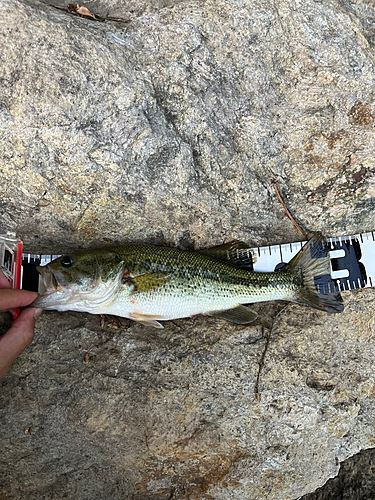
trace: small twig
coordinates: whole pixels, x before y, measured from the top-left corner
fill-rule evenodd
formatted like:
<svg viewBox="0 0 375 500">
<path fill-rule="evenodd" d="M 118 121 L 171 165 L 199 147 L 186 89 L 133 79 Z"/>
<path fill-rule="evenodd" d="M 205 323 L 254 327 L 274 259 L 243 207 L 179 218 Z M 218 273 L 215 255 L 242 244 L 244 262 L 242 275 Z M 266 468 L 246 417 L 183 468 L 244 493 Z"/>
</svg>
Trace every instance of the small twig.
<svg viewBox="0 0 375 500">
<path fill-rule="evenodd" d="M 288 304 L 283 307 L 275 316 L 268 334 L 266 337 L 266 342 L 265 347 L 261 356 L 259 363 L 259 368 L 254 388 L 254 392 L 256 396 L 257 399 L 260 400 L 259 385 L 261 373 L 264 363 L 265 358 L 268 348 L 272 332 L 273 331 L 276 320 L 281 314 L 290 304 L 289 302 Z"/>
<path fill-rule="evenodd" d="M 272 331 L 272 326 L 270 331 L 266 337 L 266 343 L 259 362 L 259 367 L 256 381 L 255 383 L 254 392 L 258 400 L 260 400 L 259 387 L 260 375 L 264 364 L 264 360 L 269 343 L 271 331 Z"/>
<path fill-rule="evenodd" d="M 122 18 L 111 17 L 108 17 L 104 18 L 104 20 L 116 22 L 123 23 L 129 23 L 130 21 L 126 19 Z"/>
<path fill-rule="evenodd" d="M 276 186 L 276 184 L 274 184 L 272 185 L 281 204 L 289 218 L 298 231 L 301 235 L 302 237 L 307 238 L 306 234 L 302 231 L 300 227 L 294 219 L 282 199 Z"/>
</svg>

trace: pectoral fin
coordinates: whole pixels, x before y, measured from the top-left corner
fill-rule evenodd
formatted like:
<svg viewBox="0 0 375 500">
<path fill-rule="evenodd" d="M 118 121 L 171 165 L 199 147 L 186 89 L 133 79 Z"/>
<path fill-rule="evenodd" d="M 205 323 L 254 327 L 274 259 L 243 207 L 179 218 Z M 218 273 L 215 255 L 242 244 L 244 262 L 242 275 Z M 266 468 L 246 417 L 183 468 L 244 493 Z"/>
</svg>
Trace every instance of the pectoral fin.
<svg viewBox="0 0 375 500">
<path fill-rule="evenodd" d="M 223 319 L 236 324 L 247 324 L 252 322 L 256 319 L 258 315 L 254 311 L 242 305 L 240 305 L 234 308 L 222 311 L 214 311 L 205 314 L 216 317 Z"/>
<path fill-rule="evenodd" d="M 224 260 L 230 261 L 234 264 L 239 267 L 243 267 L 252 268 L 254 263 L 256 262 L 256 256 L 254 252 L 250 249 L 246 243 L 236 240 L 234 240 L 225 244 L 214 247 L 207 249 L 200 250 L 199 252 L 208 255 Z"/>
<path fill-rule="evenodd" d="M 130 291 L 131 294 L 146 292 L 157 288 L 163 285 L 169 278 L 169 274 L 166 272 L 159 271 L 161 272 L 152 272 L 136 276 L 132 276 L 130 279 L 131 286 Z"/>
</svg>

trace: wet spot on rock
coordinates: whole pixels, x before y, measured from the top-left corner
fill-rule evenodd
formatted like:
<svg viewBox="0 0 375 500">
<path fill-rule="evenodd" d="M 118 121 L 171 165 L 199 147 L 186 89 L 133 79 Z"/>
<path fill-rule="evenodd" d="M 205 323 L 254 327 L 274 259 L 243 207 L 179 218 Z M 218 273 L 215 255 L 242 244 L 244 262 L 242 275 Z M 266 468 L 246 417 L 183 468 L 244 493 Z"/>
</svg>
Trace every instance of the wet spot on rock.
<svg viewBox="0 0 375 500">
<path fill-rule="evenodd" d="M 356 125 L 367 125 L 373 122 L 374 118 L 370 108 L 368 104 L 359 101 L 352 107 L 349 113 L 349 122 Z"/>
<path fill-rule="evenodd" d="M 317 187 L 314 191 L 310 192 L 307 196 L 307 200 L 308 202 L 312 202 L 312 201 L 316 202 L 316 198 L 325 198 L 328 192 L 332 187 L 330 183 L 326 184 L 323 184 Z"/>
<path fill-rule="evenodd" d="M 359 183 L 365 179 L 367 173 L 367 169 L 364 167 L 362 167 L 359 171 L 354 174 L 353 175 L 353 181 L 355 184 Z"/>
</svg>

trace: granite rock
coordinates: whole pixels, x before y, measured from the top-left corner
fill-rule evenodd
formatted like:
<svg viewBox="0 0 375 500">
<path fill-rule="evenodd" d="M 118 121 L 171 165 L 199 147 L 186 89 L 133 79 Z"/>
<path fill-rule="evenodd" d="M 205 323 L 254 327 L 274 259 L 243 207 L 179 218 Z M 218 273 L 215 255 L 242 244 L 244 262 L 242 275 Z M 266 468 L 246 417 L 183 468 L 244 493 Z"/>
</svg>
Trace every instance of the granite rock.
<svg viewBox="0 0 375 500">
<path fill-rule="evenodd" d="M 374 465 L 375 448 L 364 450 L 345 461 L 341 466 L 338 476 L 329 480 L 323 487 L 301 498 L 301 500 L 329 500 L 337 498 L 344 500 L 370 500 L 375 497 L 375 474 Z"/>
<path fill-rule="evenodd" d="M 0 234 L 12 229 L 23 239 L 27 252 L 59 253 L 69 249 L 121 242 L 144 242 L 200 248 L 237 238 L 255 245 L 288 242 L 299 238 L 275 196 L 271 183 L 277 183 L 290 208 L 305 227 L 332 235 L 374 230 L 374 20 L 375 10 L 372 2 L 337 0 L 295 2 L 251 1 L 97 1 L 86 4 L 93 14 L 123 18 L 129 22 L 95 21 L 68 13 L 65 2 L 57 0 L 54 7 L 34 0 L 3 0 L 0 5 L 1 88 L 0 97 L 0 173 L 3 185 L 0 197 Z M 293 500 L 316 489 L 338 473 L 340 462 L 362 449 L 374 447 L 374 335 L 373 290 L 345 294 L 346 310 L 340 315 L 330 315 L 290 305 L 274 322 L 268 346 L 267 341 L 278 305 L 259 306 L 260 322 L 250 327 L 234 326 L 209 317 L 170 321 L 161 332 L 125 321 L 118 323 L 85 314 L 45 312 L 37 324 L 35 340 L 1 383 L 0 470 L 0 498 L 149 499 Z M 7 330 L 4 316 L 1 331 Z"/>
<path fill-rule="evenodd" d="M 316 489 L 338 473 L 340 462 L 364 448 L 375 445 L 374 410 L 374 321 L 372 310 L 374 292 L 365 290 L 345 296 L 346 308 L 340 317 L 291 305 L 275 319 L 255 394 L 260 363 L 275 310 L 263 310 L 262 322 L 250 327 L 241 327 L 211 318 L 185 319 L 166 323 L 164 330 L 156 330 L 124 320 L 117 322 L 79 313 L 45 312 L 37 324 L 35 341 L 2 381 L 0 397 L 1 413 L 0 446 L 2 450 L 0 476 L 1 491 L 11 499 L 57 498 L 94 499 L 104 498 L 141 500 L 170 498 L 183 499 L 295 499 Z"/>
<path fill-rule="evenodd" d="M 370 4 L 333 1 L 295 3 L 263 1 L 146 3 L 96 2 L 89 6 L 93 12 L 130 19 L 128 23 L 94 22 L 34 1 L 4 0 L 1 4 L 2 55 L 0 109 L 0 169 L 6 190 L 2 190 L 0 231 L 15 230 L 31 251 L 53 251 L 115 242 L 140 241 L 175 244 L 186 234 L 199 247 L 239 237 L 255 244 L 282 242 L 297 238 L 270 186 L 275 181 L 288 200 L 289 207 L 306 227 L 332 235 L 369 230 L 374 228 L 374 49 L 371 24 L 375 8 Z"/>
</svg>

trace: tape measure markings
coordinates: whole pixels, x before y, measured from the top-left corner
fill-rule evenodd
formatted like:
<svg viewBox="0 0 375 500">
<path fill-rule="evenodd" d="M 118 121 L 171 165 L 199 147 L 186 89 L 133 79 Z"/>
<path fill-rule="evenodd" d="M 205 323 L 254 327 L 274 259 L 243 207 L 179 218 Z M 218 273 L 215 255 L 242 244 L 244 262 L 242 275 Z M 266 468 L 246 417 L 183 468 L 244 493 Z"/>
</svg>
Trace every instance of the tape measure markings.
<svg viewBox="0 0 375 500">
<path fill-rule="evenodd" d="M 317 286 L 321 293 L 334 293 L 340 291 L 349 291 L 355 289 L 373 287 L 375 282 L 375 236 L 373 231 L 365 233 L 340 237 L 327 238 L 327 245 L 320 250 L 322 258 L 329 252 L 331 259 L 331 274 L 323 277 L 318 277 Z M 253 266 L 253 270 L 259 272 L 272 272 L 279 269 L 293 258 L 302 248 L 305 242 L 295 242 L 284 244 L 259 247 L 251 249 L 252 255 L 257 255 L 257 259 Z M 37 265 L 44 266 L 61 255 L 46 255 L 22 254 L 24 265 L 34 266 L 34 272 Z"/>
</svg>

